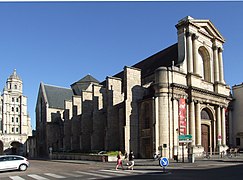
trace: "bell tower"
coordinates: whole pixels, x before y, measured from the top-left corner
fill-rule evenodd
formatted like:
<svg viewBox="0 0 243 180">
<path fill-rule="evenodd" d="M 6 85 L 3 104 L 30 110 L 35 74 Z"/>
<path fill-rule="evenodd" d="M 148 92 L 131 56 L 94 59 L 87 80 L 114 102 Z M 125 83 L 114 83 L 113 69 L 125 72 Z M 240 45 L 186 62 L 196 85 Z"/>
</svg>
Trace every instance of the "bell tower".
<svg viewBox="0 0 243 180">
<path fill-rule="evenodd" d="M 2 135 L 0 139 L 3 143 L 3 149 L 4 153 L 13 153 L 22 154 L 24 149 L 24 144 L 29 136 L 32 134 L 31 123 L 29 115 L 27 110 L 27 97 L 23 95 L 23 83 L 21 78 L 17 74 L 15 68 L 13 72 L 7 79 L 6 84 L 3 90 L 3 94 L 1 96 L 1 106 L 2 110 L 1 119 L 1 135 Z M 6 148 L 12 150 L 12 152 L 5 152 Z"/>
<path fill-rule="evenodd" d="M 15 68 L 14 71 L 9 77 L 7 80 L 5 90 L 9 92 L 9 93 L 20 94 L 22 95 L 22 82 L 21 78 L 17 75 L 16 70 Z"/>
</svg>

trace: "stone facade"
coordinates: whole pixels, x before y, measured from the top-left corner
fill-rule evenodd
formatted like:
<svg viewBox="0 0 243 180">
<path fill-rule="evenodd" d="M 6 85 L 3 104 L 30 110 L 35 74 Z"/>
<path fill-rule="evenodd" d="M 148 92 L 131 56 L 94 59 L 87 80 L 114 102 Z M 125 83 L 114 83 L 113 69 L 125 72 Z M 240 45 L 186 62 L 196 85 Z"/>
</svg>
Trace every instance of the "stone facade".
<svg viewBox="0 0 243 180">
<path fill-rule="evenodd" d="M 29 152 L 26 148 L 26 143 L 28 136 L 32 136 L 32 131 L 30 118 L 27 109 L 27 97 L 23 95 L 23 84 L 21 78 L 17 74 L 15 69 L 13 73 L 7 80 L 6 85 L 3 90 L 3 92 L 0 98 L 1 99 L 0 110 L 1 108 L 0 115 L 0 154 L 17 154 L 24 155 Z"/>
<path fill-rule="evenodd" d="M 243 147 L 243 125 L 242 120 L 243 114 L 242 110 L 243 102 L 243 84 L 237 84 L 239 85 L 234 85 L 232 88 L 233 101 L 232 101 L 230 110 L 227 112 L 229 115 L 229 119 L 232 120 L 233 118 L 233 121 L 229 121 L 229 135 L 230 133 L 229 141 L 229 145 L 232 147 L 239 147 L 242 151 Z"/>
<path fill-rule="evenodd" d="M 175 155 L 181 155 L 184 147 L 188 148 L 196 154 L 200 155 L 204 152 L 221 152 L 227 149 L 226 138 L 227 138 L 226 129 L 225 111 L 231 99 L 229 86 L 225 84 L 224 78 L 223 59 L 222 55 L 224 39 L 222 36 L 209 20 L 198 20 L 187 16 L 176 24 L 178 39 L 177 43 L 130 67 L 125 66 L 123 71 L 111 77 L 107 77 L 104 82 L 99 82 L 89 75 L 71 85 L 73 92 L 72 98 L 64 99 L 63 104 L 63 110 L 59 109 L 61 126 L 55 132 L 60 133 L 59 138 L 63 138 L 63 142 L 62 146 L 53 148 L 56 151 L 62 150 L 67 152 L 74 151 L 81 152 L 105 150 L 109 151 L 113 150 L 134 151 L 136 157 L 149 158 L 153 157 L 153 153 L 160 153 L 164 156 L 171 158 Z M 44 98 L 44 94 L 39 93 L 37 107 L 43 107 L 43 111 L 47 117 L 50 106 L 44 107 L 40 105 L 40 97 Z M 46 140 L 50 138 L 44 129 L 42 132 Z M 182 136 L 191 136 L 191 138 L 183 140 L 178 138 Z M 37 112 L 37 125 L 39 122 L 39 117 Z M 50 123 L 53 120 L 46 118 Z M 45 151 L 48 151 L 46 144 Z"/>
<path fill-rule="evenodd" d="M 36 152 L 37 156 L 42 157 L 49 157 L 49 152 L 51 148 L 56 151 L 61 150 L 63 146 L 64 131 L 63 118 L 62 118 L 64 110 L 64 100 L 71 99 L 73 94 L 71 89 L 63 88 L 55 86 L 47 85 L 41 82 L 37 99 L 36 110 Z"/>
</svg>

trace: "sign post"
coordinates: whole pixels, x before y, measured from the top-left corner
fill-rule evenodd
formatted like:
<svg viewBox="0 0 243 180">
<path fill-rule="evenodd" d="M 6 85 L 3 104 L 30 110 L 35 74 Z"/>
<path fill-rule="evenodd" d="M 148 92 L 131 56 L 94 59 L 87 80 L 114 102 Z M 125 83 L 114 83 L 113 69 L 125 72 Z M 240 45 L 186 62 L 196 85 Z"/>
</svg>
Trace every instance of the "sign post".
<svg viewBox="0 0 243 180">
<path fill-rule="evenodd" d="M 162 168 L 163 166 L 163 173 L 167 172 L 165 170 L 165 166 L 166 168 L 169 164 L 169 162 L 168 158 L 164 157 L 162 157 L 161 159 L 160 157 L 159 163 Z"/>
<path fill-rule="evenodd" d="M 188 135 L 179 135 L 178 140 L 179 138 L 179 144 L 182 144 L 182 161 L 184 164 L 184 143 L 188 143 L 192 142 L 192 135 L 190 134 L 186 134 Z"/>
</svg>

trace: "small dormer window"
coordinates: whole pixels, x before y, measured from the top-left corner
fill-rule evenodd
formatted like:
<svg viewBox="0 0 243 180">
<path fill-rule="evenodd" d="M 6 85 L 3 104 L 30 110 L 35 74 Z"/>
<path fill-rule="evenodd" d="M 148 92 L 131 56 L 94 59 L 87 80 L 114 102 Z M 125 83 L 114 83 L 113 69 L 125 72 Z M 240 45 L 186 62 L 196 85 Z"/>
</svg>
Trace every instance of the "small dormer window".
<svg viewBox="0 0 243 180">
<path fill-rule="evenodd" d="M 13 86 L 16 88 L 14 89 L 17 89 L 17 85 Z"/>
</svg>

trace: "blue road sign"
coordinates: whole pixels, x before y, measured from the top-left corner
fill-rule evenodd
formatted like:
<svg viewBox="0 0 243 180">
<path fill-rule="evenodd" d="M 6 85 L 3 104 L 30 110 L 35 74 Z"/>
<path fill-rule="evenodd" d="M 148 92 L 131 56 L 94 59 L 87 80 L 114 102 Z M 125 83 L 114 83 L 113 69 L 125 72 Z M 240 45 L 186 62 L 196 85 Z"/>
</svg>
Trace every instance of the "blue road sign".
<svg viewBox="0 0 243 180">
<path fill-rule="evenodd" d="M 161 167 L 165 167 L 169 165 L 169 162 L 168 158 L 164 157 L 162 157 L 159 162 Z"/>
</svg>

